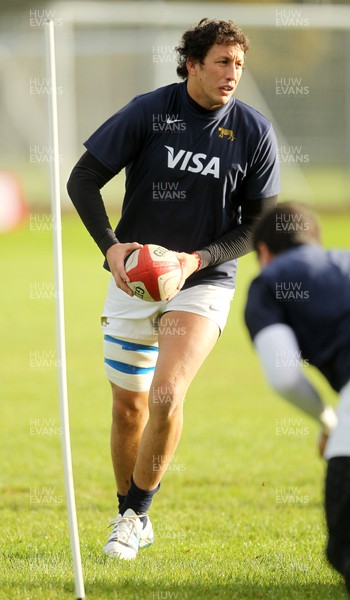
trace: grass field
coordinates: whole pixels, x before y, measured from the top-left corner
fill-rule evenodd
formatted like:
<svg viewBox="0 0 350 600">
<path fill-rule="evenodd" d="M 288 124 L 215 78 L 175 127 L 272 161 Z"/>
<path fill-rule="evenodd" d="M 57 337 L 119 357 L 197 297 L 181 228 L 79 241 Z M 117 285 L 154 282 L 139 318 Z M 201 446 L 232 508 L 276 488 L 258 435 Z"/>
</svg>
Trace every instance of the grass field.
<svg viewBox="0 0 350 600">
<path fill-rule="evenodd" d="M 165 599 L 296 600 L 339 600 L 347 598 L 340 578 L 328 567 L 323 556 L 325 533 L 322 507 L 324 466 L 314 451 L 318 426 L 272 394 L 266 386 L 241 319 L 248 284 L 257 269 L 253 255 L 240 260 L 238 287 L 227 329 L 190 389 L 185 404 L 185 424 L 182 439 L 150 512 L 156 530 L 156 543 L 130 564 L 110 561 L 102 553 L 109 520 L 117 513 L 109 452 L 110 394 L 103 370 L 99 318 L 108 277 L 101 267 L 102 258 L 76 217 L 65 216 L 63 225 L 68 375 L 75 485 L 86 595 L 91 600 Z M 2 277 L 1 316 L 2 359 L 1 364 L 2 414 L 1 419 L 1 478 L 0 599 L 69 599 L 75 596 L 64 493 L 57 395 L 51 226 L 47 215 L 31 213 L 29 222 L 16 232 L 0 236 Z M 348 246 L 350 216 L 321 217 L 326 246 Z M 310 375 L 334 404 L 335 395 L 313 370 Z"/>
</svg>

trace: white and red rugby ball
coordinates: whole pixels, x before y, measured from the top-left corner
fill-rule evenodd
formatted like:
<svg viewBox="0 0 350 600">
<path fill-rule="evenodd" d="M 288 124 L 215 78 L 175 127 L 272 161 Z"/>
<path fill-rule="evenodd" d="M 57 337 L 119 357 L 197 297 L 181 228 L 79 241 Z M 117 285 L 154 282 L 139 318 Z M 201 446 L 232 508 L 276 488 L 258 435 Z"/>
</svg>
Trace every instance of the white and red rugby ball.
<svg viewBox="0 0 350 600">
<path fill-rule="evenodd" d="M 131 253 L 127 259 L 125 265 L 125 270 L 130 280 L 127 284 L 137 297 L 146 301 L 160 301 L 165 300 L 174 293 L 181 279 L 182 272 L 180 263 L 175 253 L 161 246 L 153 244 L 147 244 Z"/>
</svg>

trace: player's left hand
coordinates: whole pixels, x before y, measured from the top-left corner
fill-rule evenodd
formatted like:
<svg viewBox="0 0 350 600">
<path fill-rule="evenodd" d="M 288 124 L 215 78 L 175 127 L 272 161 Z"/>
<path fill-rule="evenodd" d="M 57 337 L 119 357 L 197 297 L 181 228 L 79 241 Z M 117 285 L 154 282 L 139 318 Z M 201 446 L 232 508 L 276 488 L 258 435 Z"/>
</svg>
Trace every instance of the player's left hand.
<svg viewBox="0 0 350 600">
<path fill-rule="evenodd" d="M 182 252 L 176 252 L 176 256 L 180 262 L 182 272 L 182 276 L 180 281 L 175 292 L 166 300 L 171 300 L 178 292 L 183 286 L 186 280 L 191 274 L 197 270 L 198 266 L 198 259 L 195 255 Z"/>
<path fill-rule="evenodd" d="M 319 436 L 317 444 L 320 457 L 324 457 L 325 450 L 328 442 L 329 437 L 332 432 L 335 428 L 338 422 L 337 415 L 333 407 L 326 405 L 320 415 L 320 420 L 323 426 Z"/>
</svg>

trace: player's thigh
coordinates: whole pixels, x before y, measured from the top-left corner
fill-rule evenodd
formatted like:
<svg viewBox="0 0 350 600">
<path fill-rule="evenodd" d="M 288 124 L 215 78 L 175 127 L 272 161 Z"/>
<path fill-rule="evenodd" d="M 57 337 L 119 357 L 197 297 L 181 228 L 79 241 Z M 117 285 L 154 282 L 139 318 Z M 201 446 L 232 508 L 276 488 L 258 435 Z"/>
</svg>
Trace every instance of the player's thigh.
<svg viewBox="0 0 350 600">
<path fill-rule="evenodd" d="M 234 294 L 234 290 L 212 285 L 205 285 L 201 284 L 181 291 L 167 304 L 166 309 L 159 322 L 159 355 L 154 380 L 158 384 L 159 380 L 166 379 L 176 383 L 177 389 L 181 385 L 186 389 L 203 362 L 213 347 L 226 324 L 231 302 Z"/>
<path fill-rule="evenodd" d="M 159 353 L 153 381 L 153 386 L 168 384 L 175 387 L 178 393 L 185 392 L 200 367 L 214 346 L 220 334 L 220 330 L 216 322 L 200 315 L 194 313 L 182 311 L 168 311 L 161 317 L 159 327 Z"/>
<path fill-rule="evenodd" d="M 126 424 L 140 422 L 148 416 L 148 397 L 158 355 L 158 348 L 156 343 L 146 340 L 136 340 L 124 339 L 119 335 L 104 335 L 104 361 L 105 371 L 112 388 L 112 417 L 114 423 Z"/>
</svg>

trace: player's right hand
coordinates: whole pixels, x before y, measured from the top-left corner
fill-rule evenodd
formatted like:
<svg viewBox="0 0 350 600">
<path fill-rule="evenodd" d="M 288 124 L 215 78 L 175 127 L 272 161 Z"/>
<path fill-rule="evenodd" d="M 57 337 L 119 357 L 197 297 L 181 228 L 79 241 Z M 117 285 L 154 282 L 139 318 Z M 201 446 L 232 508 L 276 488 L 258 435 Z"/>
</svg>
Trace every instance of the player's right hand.
<svg viewBox="0 0 350 600">
<path fill-rule="evenodd" d="M 175 253 L 180 263 L 182 272 L 182 276 L 180 280 L 176 290 L 168 300 L 175 296 L 178 291 L 182 288 L 186 280 L 191 274 L 197 270 L 198 264 L 198 259 L 192 254 L 187 253 L 183 252 L 177 252 Z"/>
<path fill-rule="evenodd" d="M 142 247 L 142 244 L 135 242 L 131 243 L 118 243 L 111 246 L 106 253 L 106 258 L 111 272 L 115 280 L 117 287 L 126 293 L 130 296 L 135 295 L 126 283 L 130 281 L 126 273 L 124 264 L 127 257 L 133 251 Z"/>
</svg>

